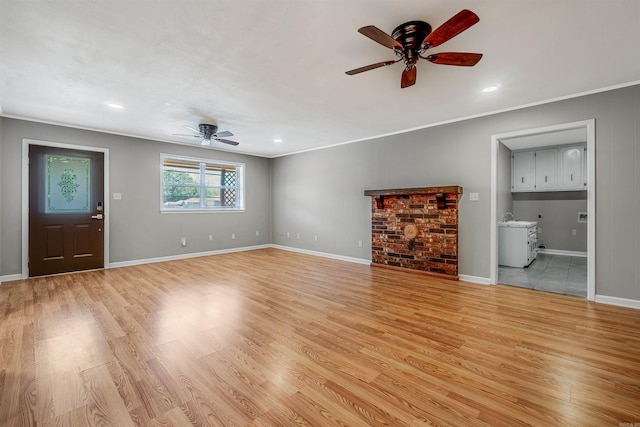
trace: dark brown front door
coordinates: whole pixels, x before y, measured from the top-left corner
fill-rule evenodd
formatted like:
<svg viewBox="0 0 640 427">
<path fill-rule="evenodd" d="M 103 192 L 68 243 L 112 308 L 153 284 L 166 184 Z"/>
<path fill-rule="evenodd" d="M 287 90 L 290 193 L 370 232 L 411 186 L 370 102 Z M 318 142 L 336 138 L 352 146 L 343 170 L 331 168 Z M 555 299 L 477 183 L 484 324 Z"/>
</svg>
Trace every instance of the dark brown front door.
<svg viewBox="0 0 640 427">
<path fill-rule="evenodd" d="M 29 276 L 35 276 L 99 268 L 104 267 L 104 216 L 103 203 L 104 181 L 104 154 L 100 152 L 83 151 L 33 145 L 29 147 Z"/>
</svg>

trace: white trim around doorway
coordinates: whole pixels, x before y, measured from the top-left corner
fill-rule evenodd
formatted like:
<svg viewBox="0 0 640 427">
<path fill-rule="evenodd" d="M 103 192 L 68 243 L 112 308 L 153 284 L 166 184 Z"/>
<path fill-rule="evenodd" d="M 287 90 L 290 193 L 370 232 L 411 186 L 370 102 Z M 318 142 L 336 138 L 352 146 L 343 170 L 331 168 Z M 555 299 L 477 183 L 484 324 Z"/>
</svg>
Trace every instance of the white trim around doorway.
<svg viewBox="0 0 640 427">
<path fill-rule="evenodd" d="M 495 285 L 498 279 L 497 234 L 497 226 L 498 218 L 497 214 L 498 164 L 498 144 L 504 139 L 562 131 L 582 128 L 586 129 L 587 139 L 587 206 L 589 217 L 587 228 L 587 300 L 596 301 L 595 286 L 595 270 L 596 244 L 595 237 L 596 211 L 595 207 L 596 197 L 595 172 L 595 119 L 588 120 L 537 128 L 492 135 L 491 140 L 491 180 L 490 253 L 490 284 Z"/>
<path fill-rule="evenodd" d="M 22 242 L 22 271 L 21 275 L 23 279 L 29 277 L 28 263 L 29 245 L 29 219 L 28 215 L 29 201 L 29 146 L 34 145 L 95 152 L 100 152 L 104 154 L 104 210 L 106 214 L 104 225 L 104 269 L 109 268 L 109 232 L 110 228 L 109 223 L 110 218 L 109 211 L 109 149 L 97 147 L 70 144 L 47 141 L 27 139 L 22 139 L 22 221 L 21 226 L 22 230 L 21 234 Z"/>
</svg>

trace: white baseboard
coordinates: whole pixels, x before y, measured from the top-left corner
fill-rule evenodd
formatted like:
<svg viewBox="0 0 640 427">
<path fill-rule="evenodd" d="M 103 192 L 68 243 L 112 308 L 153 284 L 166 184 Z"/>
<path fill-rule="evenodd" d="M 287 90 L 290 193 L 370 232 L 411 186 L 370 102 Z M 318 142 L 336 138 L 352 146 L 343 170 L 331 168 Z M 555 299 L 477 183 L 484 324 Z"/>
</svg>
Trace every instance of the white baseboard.
<svg viewBox="0 0 640 427">
<path fill-rule="evenodd" d="M 371 265 L 371 260 L 345 256 L 322 252 L 314 251 L 279 245 L 271 245 L 271 247 L 282 250 L 306 254 L 316 256 L 355 263 L 367 265 Z M 483 277 L 467 275 L 459 275 L 459 280 L 472 283 L 486 285 L 490 285 L 490 279 Z"/>
<path fill-rule="evenodd" d="M 640 300 L 636 300 L 616 297 L 601 295 L 595 295 L 595 301 L 600 303 L 612 305 L 625 307 L 629 308 L 640 309 Z"/>
<path fill-rule="evenodd" d="M 297 248 L 287 246 L 277 245 L 270 245 L 270 247 L 282 250 L 316 256 L 338 260 L 355 263 L 367 265 L 371 265 L 371 260 L 345 256 L 328 253 Z"/>
<path fill-rule="evenodd" d="M 570 256 L 577 257 L 587 257 L 587 252 L 562 250 L 550 249 L 545 248 L 543 249 L 538 249 L 538 253 L 554 255 Z"/>
<path fill-rule="evenodd" d="M 107 268 L 114 268 L 177 260 L 231 253 L 270 248 L 274 248 L 282 250 L 327 258 L 360 264 L 370 265 L 372 260 L 345 256 L 322 252 L 308 250 L 286 246 L 269 244 L 245 247 L 233 248 L 219 250 L 152 258 L 110 263 Z M 596 295 L 594 302 L 636 309 L 640 309 L 640 300 L 636 300 L 602 295 Z M 459 280 L 472 283 L 484 285 L 490 285 L 491 283 L 489 278 L 467 275 L 459 275 Z M 24 279 L 23 274 L 13 274 L 9 275 L 0 276 L 0 283 Z M 547 250 L 543 253 L 551 253 L 562 252 L 561 255 L 577 256 L 582 252 L 560 251 Z"/>
<path fill-rule="evenodd" d="M 152 258 L 110 263 L 107 268 L 115 268 L 153 263 L 170 261 L 193 258 L 207 256 L 216 255 L 262 249 L 273 247 L 272 245 L 267 244 L 265 245 L 261 245 L 224 249 L 219 250 L 202 252 L 183 254 Z"/>
<path fill-rule="evenodd" d="M 460 274 L 459 276 L 459 280 L 462 281 L 478 284 L 485 285 L 491 285 L 491 281 L 490 278 L 481 277 L 477 276 L 464 275 Z"/>
<path fill-rule="evenodd" d="M 11 281 L 20 280 L 26 278 L 21 274 L 11 274 L 13 275 L 8 275 L 0 276 L 0 283 Z"/>
</svg>

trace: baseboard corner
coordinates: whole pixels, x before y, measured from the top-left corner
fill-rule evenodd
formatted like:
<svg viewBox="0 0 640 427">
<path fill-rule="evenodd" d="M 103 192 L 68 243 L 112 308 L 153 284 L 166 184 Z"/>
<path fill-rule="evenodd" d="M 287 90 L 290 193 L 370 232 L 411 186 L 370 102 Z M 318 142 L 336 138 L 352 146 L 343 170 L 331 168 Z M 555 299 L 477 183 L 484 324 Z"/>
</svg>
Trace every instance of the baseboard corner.
<svg viewBox="0 0 640 427">
<path fill-rule="evenodd" d="M 462 281 L 476 284 L 487 285 L 491 285 L 491 279 L 489 278 L 477 276 L 459 274 L 459 280 Z"/>
</svg>

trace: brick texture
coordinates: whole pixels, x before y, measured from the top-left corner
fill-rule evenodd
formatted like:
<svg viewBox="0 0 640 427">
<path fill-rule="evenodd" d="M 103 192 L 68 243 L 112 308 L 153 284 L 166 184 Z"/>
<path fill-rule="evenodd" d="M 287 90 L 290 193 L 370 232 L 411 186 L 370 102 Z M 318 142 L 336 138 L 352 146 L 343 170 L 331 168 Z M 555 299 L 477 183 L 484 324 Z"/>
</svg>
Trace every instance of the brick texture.
<svg viewBox="0 0 640 427">
<path fill-rule="evenodd" d="M 458 204 L 459 194 L 451 193 L 392 195 L 372 197 L 372 264 L 417 270 L 423 272 L 449 276 L 458 279 Z M 404 235 L 404 228 L 410 224 L 415 224 L 418 230 L 417 236 L 411 240 Z M 437 205 L 440 198 L 440 207 Z"/>
</svg>

